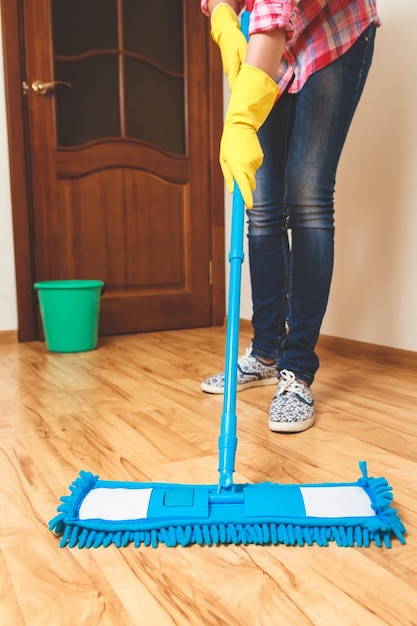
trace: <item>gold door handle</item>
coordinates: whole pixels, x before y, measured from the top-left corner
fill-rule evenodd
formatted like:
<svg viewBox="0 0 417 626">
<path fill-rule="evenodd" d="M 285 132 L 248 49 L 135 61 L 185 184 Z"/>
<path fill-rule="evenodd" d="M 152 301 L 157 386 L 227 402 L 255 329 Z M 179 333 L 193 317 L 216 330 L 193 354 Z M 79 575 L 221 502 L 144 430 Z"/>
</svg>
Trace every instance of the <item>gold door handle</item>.
<svg viewBox="0 0 417 626">
<path fill-rule="evenodd" d="M 70 83 L 63 81 L 54 81 L 44 82 L 40 80 L 33 81 L 31 86 L 36 95 L 42 96 L 46 95 L 55 89 L 55 86 L 60 85 L 68 87 L 73 87 Z"/>
</svg>

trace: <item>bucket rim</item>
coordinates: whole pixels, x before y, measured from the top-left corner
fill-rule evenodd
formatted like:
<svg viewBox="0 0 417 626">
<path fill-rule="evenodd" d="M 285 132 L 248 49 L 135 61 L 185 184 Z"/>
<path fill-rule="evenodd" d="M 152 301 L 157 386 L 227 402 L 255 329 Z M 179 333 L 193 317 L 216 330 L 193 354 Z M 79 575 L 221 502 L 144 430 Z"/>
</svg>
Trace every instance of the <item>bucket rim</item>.
<svg viewBox="0 0 417 626">
<path fill-rule="evenodd" d="M 105 285 L 104 281 L 93 279 L 72 279 L 68 280 L 59 280 L 41 281 L 35 282 L 33 286 L 35 290 L 48 289 L 80 289 L 103 288 Z"/>
</svg>

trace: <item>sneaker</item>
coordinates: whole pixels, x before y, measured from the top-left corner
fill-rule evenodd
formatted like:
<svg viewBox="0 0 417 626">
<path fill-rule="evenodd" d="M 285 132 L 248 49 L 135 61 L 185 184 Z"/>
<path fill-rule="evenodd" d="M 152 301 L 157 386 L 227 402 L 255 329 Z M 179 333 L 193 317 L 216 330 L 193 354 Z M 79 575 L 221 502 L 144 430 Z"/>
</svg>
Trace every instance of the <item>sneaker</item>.
<svg viewBox="0 0 417 626">
<path fill-rule="evenodd" d="M 277 432 L 300 432 L 305 430 L 312 426 L 314 422 L 314 402 L 310 387 L 297 380 L 293 372 L 286 370 L 281 370 L 277 390 L 270 408 L 269 425 L 270 430 Z"/>
<path fill-rule="evenodd" d="M 277 370 L 276 363 L 269 365 L 263 363 L 250 354 L 238 358 L 237 386 L 235 390 L 240 391 L 247 388 L 266 385 L 275 384 L 278 382 L 277 375 Z M 201 389 L 206 392 L 211 393 L 220 394 L 224 393 L 225 374 L 222 372 L 204 380 L 201 385 Z"/>
</svg>

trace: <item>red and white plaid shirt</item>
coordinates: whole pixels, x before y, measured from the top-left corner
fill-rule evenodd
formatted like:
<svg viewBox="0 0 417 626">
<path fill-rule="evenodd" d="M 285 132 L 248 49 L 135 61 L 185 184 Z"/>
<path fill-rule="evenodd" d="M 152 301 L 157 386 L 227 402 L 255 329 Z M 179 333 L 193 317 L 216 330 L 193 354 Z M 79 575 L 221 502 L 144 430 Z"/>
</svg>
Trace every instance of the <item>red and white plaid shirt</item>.
<svg viewBox="0 0 417 626">
<path fill-rule="evenodd" d="M 375 0 L 239 0 L 241 8 L 251 11 L 249 35 L 280 28 L 287 32 L 287 42 L 282 59 L 277 71 L 276 81 L 282 93 L 294 77 L 289 89 L 290 93 L 296 93 L 301 89 L 311 74 L 327 65 L 339 57 L 353 45 L 363 31 L 372 23 L 380 24 Z M 201 0 L 202 11 L 207 14 L 207 0 Z"/>
</svg>

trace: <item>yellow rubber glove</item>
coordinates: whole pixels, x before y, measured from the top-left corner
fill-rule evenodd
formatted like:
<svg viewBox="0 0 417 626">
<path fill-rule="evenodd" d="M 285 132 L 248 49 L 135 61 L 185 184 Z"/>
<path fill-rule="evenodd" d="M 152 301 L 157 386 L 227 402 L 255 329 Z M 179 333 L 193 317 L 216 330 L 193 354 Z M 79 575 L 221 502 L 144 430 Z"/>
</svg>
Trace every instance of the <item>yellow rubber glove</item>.
<svg viewBox="0 0 417 626">
<path fill-rule="evenodd" d="M 238 19 L 236 14 L 230 6 L 226 4 L 220 4 L 215 7 L 211 17 L 211 36 L 220 48 L 223 68 L 224 72 L 228 78 L 229 87 L 232 90 L 241 66 L 245 59 L 247 48 L 247 42 L 241 31 Z"/>
<path fill-rule="evenodd" d="M 257 135 L 257 131 L 269 115 L 278 94 L 278 88 L 274 81 L 263 71 L 247 64 L 243 64 L 236 81 L 230 99 L 223 130 L 220 147 L 220 163 L 228 190 L 232 193 L 235 180 L 238 185 L 248 209 L 252 208 L 253 204 L 252 192 L 256 186 L 255 174 L 263 161 L 263 153 Z"/>
</svg>

